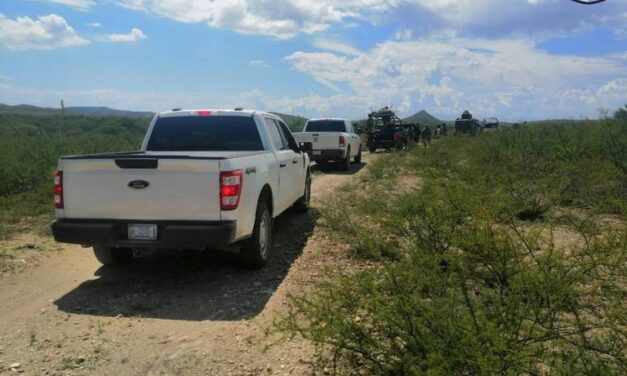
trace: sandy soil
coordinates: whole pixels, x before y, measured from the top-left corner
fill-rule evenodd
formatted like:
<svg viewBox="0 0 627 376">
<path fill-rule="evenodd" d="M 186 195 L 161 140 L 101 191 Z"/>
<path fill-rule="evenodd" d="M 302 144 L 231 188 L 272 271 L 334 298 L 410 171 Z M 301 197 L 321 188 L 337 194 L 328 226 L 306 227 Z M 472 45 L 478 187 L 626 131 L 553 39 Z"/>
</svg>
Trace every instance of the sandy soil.
<svg viewBox="0 0 627 376">
<path fill-rule="evenodd" d="M 273 323 L 287 309 L 288 295 L 306 291 L 337 258 L 338 248 L 329 244 L 321 228 L 317 227 L 317 208 L 340 185 L 348 182 L 366 166 L 355 164 L 349 173 L 336 172 L 332 168 L 315 175 L 312 188 L 312 211 L 307 214 L 284 214 L 277 220 L 272 259 L 265 269 L 253 272 L 241 270 L 237 267 L 235 255 L 215 252 L 193 252 L 161 253 L 143 256 L 122 267 L 102 267 L 89 250 L 76 246 L 64 246 L 26 267 L 4 274 L 0 280 L 0 374 L 55 375 L 226 375 L 311 374 L 310 362 L 313 352 L 308 344 L 298 339 L 279 341 L 278 334 L 269 332 Z M 46 240 L 18 238 L 12 240 L 16 249 L 24 243 L 29 253 L 37 251 L 38 243 L 50 245 Z"/>
</svg>

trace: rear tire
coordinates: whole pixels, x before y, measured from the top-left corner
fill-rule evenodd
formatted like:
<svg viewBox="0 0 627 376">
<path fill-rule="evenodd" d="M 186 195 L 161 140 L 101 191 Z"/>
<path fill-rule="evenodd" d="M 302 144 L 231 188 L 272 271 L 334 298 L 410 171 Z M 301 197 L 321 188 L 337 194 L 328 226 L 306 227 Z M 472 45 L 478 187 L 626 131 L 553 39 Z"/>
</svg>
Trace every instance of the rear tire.
<svg viewBox="0 0 627 376">
<path fill-rule="evenodd" d="M 101 264 L 110 266 L 123 264 L 131 261 L 133 257 L 133 250 L 130 248 L 121 248 L 103 247 L 97 246 L 99 247 L 93 247 L 95 257 L 96 257 Z"/>
<path fill-rule="evenodd" d="M 350 151 L 350 146 L 347 150 L 346 156 L 342 162 L 341 163 L 341 169 L 344 171 L 350 171 L 351 162 Z"/>
<path fill-rule="evenodd" d="M 272 241 L 272 217 L 267 202 L 261 197 L 257 205 L 255 221 L 252 236 L 243 242 L 240 256 L 243 267 L 253 270 L 261 268 L 266 265 L 270 254 Z"/>
<path fill-rule="evenodd" d="M 354 159 L 354 162 L 359 164 L 360 162 L 361 164 L 362 158 L 362 154 L 361 145 L 360 147 L 357 155 Z"/>
<path fill-rule="evenodd" d="M 297 200 L 294 204 L 292 208 L 294 212 L 303 213 L 307 212 L 309 210 L 309 206 L 311 197 L 311 177 L 308 171 L 305 182 L 305 191 L 302 197 Z"/>
<path fill-rule="evenodd" d="M 376 152 L 376 147 L 371 146 L 370 148 L 369 146 L 369 152 L 373 154 Z"/>
</svg>

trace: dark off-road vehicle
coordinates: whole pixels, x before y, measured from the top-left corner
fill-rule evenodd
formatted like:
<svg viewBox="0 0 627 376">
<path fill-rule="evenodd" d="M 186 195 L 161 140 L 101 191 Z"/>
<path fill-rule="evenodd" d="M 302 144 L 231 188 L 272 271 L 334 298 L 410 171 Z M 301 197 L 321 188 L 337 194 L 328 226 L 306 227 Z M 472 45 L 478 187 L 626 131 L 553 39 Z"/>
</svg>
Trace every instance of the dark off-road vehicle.
<svg viewBox="0 0 627 376">
<path fill-rule="evenodd" d="M 481 132 L 483 128 L 480 122 L 472 117 L 472 114 L 466 110 L 461 116 L 461 118 L 457 118 L 455 122 L 455 133 L 460 134 L 475 134 Z"/>
<path fill-rule="evenodd" d="M 387 150 L 392 149 L 402 150 L 406 148 L 411 138 L 410 133 L 410 128 L 403 125 L 396 113 L 386 106 L 379 110 L 370 113 L 366 122 L 367 134 L 367 142 L 368 150 L 373 154 L 378 148 L 383 148 Z"/>
</svg>

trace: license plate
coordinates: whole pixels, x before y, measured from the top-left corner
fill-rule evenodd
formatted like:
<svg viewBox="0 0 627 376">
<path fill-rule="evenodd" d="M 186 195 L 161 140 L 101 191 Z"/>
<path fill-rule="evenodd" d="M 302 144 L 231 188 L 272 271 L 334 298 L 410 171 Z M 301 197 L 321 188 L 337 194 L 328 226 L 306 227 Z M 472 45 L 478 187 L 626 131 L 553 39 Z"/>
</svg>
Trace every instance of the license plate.
<svg viewBox="0 0 627 376">
<path fill-rule="evenodd" d="M 313 153 L 313 155 L 321 155 L 321 150 L 314 150 Z"/>
<path fill-rule="evenodd" d="M 157 224 L 128 224 L 128 240 L 157 240 Z"/>
</svg>

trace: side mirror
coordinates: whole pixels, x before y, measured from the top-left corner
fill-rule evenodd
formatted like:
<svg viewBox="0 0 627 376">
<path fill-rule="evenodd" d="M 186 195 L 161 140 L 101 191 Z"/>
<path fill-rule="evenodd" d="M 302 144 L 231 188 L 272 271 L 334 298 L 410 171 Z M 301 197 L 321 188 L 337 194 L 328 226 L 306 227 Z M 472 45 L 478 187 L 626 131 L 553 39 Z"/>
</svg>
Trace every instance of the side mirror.
<svg viewBox="0 0 627 376">
<path fill-rule="evenodd" d="M 311 156 L 312 154 L 313 148 L 313 144 L 310 142 L 300 142 L 299 145 L 299 150 L 302 152 L 306 153 Z"/>
</svg>

